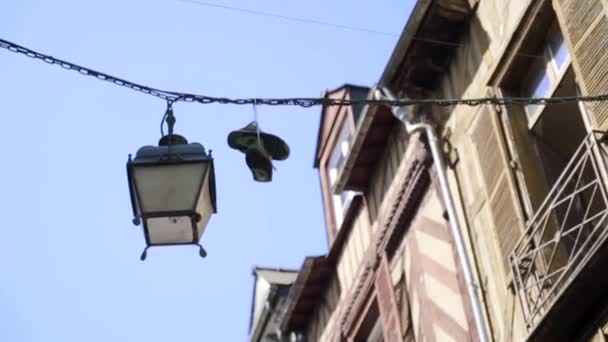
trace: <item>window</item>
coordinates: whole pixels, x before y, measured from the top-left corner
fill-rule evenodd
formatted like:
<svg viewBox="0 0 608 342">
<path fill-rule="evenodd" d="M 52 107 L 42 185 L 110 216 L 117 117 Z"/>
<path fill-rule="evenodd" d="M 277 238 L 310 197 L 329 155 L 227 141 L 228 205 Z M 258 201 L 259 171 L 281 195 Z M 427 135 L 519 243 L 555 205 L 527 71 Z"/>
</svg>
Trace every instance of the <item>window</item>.
<svg viewBox="0 0 608 342">
<path fill-rule="evenodd" d="M 343 125 L 341 132 L 332 154 L 329 167 L 330 167 L 330 179 L 333 185 L 337 179 L 338 173 L 344 162 L 348 153 L 350 148 L 350 144 L 351 132 L 349 125 L 345 122 Z"/>
<path fill-rule="evenodd" d="M 517 173 L 518 186 L 528 210 L 528 216 L 532 217 L 541 206 L 546 197 L 559 181 L 560 176 L 587 135 L 583 114 L 576 103 L 555 105 L 528 105 L 521 109 L 516 106 L 507 107 L 507 120 L 510 124 L 507 130 L 511 132 L 513 153 L 522 164 Z M 539 45 L 535 59 L 528 69 L 528 76 L 516 83 L 521 92 L 516 89 L 503 89 L 503 93 L 510 95 L 519 93 L 524 96 L 541 97 L 556 97 L 577 96 L 577 88 L 574 71 L 570 65 L 570 59 L 568 49 L 555 21 L 554 21 Z M 569 227 L 571 222 L 579 220 L 584 214 L 586 199 L 584 193 L 575 192 L 575 199 L 569 209 L 565 205 L 553 208 L 547 232 L 541 239 L 550 239 L 562 227 Z M 575 235 L 565 235 L 562 241 L 562 247 L 569 250 L 575 239 Z M 563 190 L 567 192 L 572 185 L 567 184 Z"/>
<path fill-rule="evenodd" d="M 541 43 L 537 53 L 533 57 L 534 59 L 528 72 L 528 76 L 525 80 L 525 84 L 522 88 L 523 92 L 522 96 L 529 97 L 551 97 L 557 88 L 563 77 L 569 65 L 570 57 L 567 46 L 556 22 L 554 21 Z M 534 126 L 542 113 L 544 106 L 540 105 L 529 105 L 526 107 L 529 129 Z"/>
<path fill-rule="evenodd" d="M 509 251 L 514 287 L 520 298 L 527 326 L 533 327 L 551 312 L 553 304 L 559 299 L 562 292 L 583 269 L 595 247 L 594 243 L 603 229 L 603 221 L 608 212 L 608 202 L 605 187 L 602 183 L 596 140 L 589 130 L 585 105 L 576 103 L 565 103 L 550 105 L 505 105 L 500 114 L 518 191 L 519 198 L 524 204 L 526 214 L 525 231 Z M 515 51 L 504 77 L 500 83 L 501 96 L 568 97 L 579 95 L 575 72 L 571 65 L 569 51 L 557 25 L 552 11 L 540 11 L 542 20 L 534 24 L 519 43 L 519 51 Z"/>
<path fill-rule="evenodd" d="M 350 145 L 352 130 L 348 122 L 344 122 L 337 141 L 329 161 L 328 169 L 330 185 L 330 191 L 333 191 L 334 186 L 338 178 L 339 173 L 350 149 Z M 336 226 L 338 230 L 341 225 L 348 207 L 355 193 L 352 191 L 345 191 L 340 194 L 332 194 L 332 200 L 335 217 Z"/>
<path fill-rule="evenodd" d="M 377 319 L 370 333 L 367 337 L 365 341 L 366 342 L 384 342 L 381 320 Z"/>
<path fill-rule="evenodd" d="M 512 105 L 504 107 L 503 121 L 506 125 L 507 143 L 512 158 L 520 164 L 515 171 L 515 176 L 527 216 L 531 217 L 554 185 L 579 146 L 588 134 L 580 108 L 574 103 L 555 105 L 528 105 L 524 106 Z M 571 67 L 569 50 L 552 11 L 543 13 L 543 19 L 534 26 L 536 29 L 528 33 L 508 70 L 508 74 L 501 83 L 500 92 L 502 96 L 542 97 L 547 98 L 573 96 L 577 96 L 577 87 L 573 68 Z"/>
<path fill-rule="evenodd" d="M 367 312 L 364 313 L 364 319 L 358 327 L 353 339 L 354 342 L 383 342 L 386 340 L 384 338 L 382 321 L 379 310 L 375 297 L 368 307 Z"/>
</svg>

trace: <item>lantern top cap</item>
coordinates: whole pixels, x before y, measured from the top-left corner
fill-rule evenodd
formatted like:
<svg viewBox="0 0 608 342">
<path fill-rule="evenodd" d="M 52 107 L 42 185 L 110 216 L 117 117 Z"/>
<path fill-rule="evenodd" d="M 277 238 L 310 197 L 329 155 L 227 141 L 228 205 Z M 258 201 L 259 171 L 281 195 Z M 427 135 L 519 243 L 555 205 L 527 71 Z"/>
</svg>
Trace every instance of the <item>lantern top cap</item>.
<svg viewBox="0 0 608 342">
<path fill-rule="evenodd" d="M 182 144 L 163 146 L 142 146 L 137 152 L 134 159 L 129 163 L 136 164 L 152 164 L 162 162 L 197 162 L 210 161 L 212 160 L 211 156 L 207 154 L 202 144 L 198 143 L 190 143 L 188 144 Z"/>
<path fill-rule="evenodd" d="M 184 145 L 188 144 L 188 142 L 186 138 L 180 135 L 174 134 L 170 134 L 162 137 L 159 141 L 159 146 L 178 145 Z"/>
</svg>

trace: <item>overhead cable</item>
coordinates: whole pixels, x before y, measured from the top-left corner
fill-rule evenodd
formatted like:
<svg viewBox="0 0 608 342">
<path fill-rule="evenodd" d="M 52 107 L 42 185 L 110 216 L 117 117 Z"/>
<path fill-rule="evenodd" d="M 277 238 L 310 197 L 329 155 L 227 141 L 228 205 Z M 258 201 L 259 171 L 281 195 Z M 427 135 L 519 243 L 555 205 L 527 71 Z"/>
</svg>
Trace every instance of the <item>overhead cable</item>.
<svg viewBox="0 0 608 342">
<path fill-rule="evenodd" d="M 222 9 L 237 12 L 260 16 L 269 17 L 307 24 L 311 24 L 352 31 L 361 32 L 378 35 L 393 37 L 397 37 L 397 34 L 359 27 L 334 23 L 313 19 L 290 16 L 279 14 L 231 6 L 198 0 L 177 0 L 181 2 L 195 5 Z"/>
<path fill-rule="evenodd" d="M 517 97 L 493 97 L 466 99 L 438 99 L 434 98 L 389 100 L 383 99 L 335 99 L 326 97 L 318 98 L 301 97 L 281 98 L 237 98 L 217 97 L 173 91 L 163 90 L 133 82 L 47 55 L 6 40 L 0 38 L 0 48 L 54 65 L 58 65 L 65 69 L 75 71 L 81 74 L 162 99 L 170 103 L 179 102 L 195 102 L 203 104 L 217 103 L 222 104 L 249 105 L 287 105 L 305 107 L 309 107 L 322 105 L 327 106 L 356 105 L 376 105 L 399 106 L 425 105 L 454 106 L 458 105 L 477 106 L 485 104 L 502 105 L 537 105 L 579 102 L 601 102 L 608 101 L 608 94 L 604 94 L 589 96 L 574 96 L 543 98 Z"/>
</svg>

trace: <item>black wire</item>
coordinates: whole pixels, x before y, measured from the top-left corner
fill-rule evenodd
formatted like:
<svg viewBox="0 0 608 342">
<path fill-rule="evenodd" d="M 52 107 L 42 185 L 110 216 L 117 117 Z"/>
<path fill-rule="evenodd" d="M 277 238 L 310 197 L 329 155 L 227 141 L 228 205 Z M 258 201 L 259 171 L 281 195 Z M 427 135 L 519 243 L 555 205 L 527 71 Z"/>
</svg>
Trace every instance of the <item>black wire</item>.
<svg viewBox="0 0 608 342">
<path fill-rule="evenodd" d="M 195 0 L 177 0 L 181 2 L 202 6 L 215 8 L 255 15 L 276 18 L 296 22 L 312 24 L 353 31 L 362 32 L 378 35 L 394 37 L 398 37 L 398 34 L 396 34 L 359 27 L 333 23 L 312 19 L 289 16 L 273 13 L 266 12 L 231 6 L 213 3 L 205 1 Z"/>
<path fill-rule="evenodd" d="M 176 0 L 180 2 L 202 6 L 221 9 L 248 14 L 277 18 L 296 22 L 319 25 L 329 27 L 373 34 L 385 36 L 397 37 L 400 35 L 397 34 L 370 29 L 359 27 L 339 24 L 312 19 L 288 16 L 272 13 L 225 5 L 198 0 Z M 466 45 L 461 43 L 444 41 L 430 38 L 426 38 L 414 36 L 412 40 L 443 46 L 456 47 L 461 47 Z M 544 58 L 544 56 L 539 54 L 535 54 L 518 52 L 513 55 L 532 58 Z"/>
<path fill-rule="evenodd" d="M 163 116 L 161 121 L 160 126 L 161 137 L 163 137 L 165 136 L 164 131 L 164 124 L 167 117 L 168 113 L 166 110 Z"/>
</svg>

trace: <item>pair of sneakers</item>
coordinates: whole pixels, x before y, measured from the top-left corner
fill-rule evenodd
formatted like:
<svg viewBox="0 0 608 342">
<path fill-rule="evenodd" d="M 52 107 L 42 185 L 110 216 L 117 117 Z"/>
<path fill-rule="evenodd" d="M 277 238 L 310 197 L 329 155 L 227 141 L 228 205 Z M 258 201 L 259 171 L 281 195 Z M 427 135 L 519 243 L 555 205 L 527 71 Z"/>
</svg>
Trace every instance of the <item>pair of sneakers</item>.
<svg viewBox="0 0 608 342">
<path fill-rule="evenodd" d="M 260 182 L 270 182 L 272 179 L 273 168 L 272 160 L 284 160 L 288 158 L 290 152 L 289 147 L 282 139 L 272 134 L 266 133 L 260 130 L 256 121 L 253 121 L 243 128 L 232 132 L 228 136 L 228 143 L 230 147 L 244 153 L 247 165 L 251 170 L 254 180 Z"/>
</svg>

